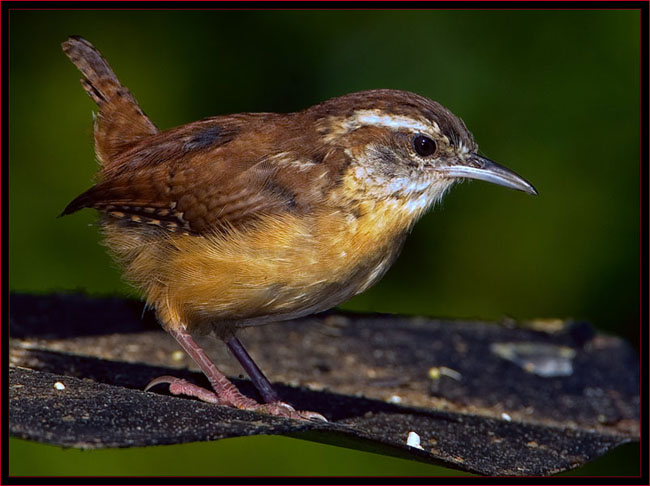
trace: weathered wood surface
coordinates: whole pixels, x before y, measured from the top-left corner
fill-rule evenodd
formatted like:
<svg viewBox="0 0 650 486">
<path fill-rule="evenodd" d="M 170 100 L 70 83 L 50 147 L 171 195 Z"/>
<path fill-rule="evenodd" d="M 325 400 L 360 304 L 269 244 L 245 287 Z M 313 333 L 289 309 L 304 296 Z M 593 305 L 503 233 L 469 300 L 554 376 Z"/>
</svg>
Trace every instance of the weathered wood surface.
<svg viewBox="0 0 650 486">
<path fill-rule="evenodd" d="M 13 436 L 64 446 L 90 448 L 173 444 L 255 434 L 283 434 L 409 458 L 488 475 L 544 475 L 571 469 L 639 436 L 639 362 L 630 346 L 618 338 L 597 334 L 585 323 L 538 321 L 521 328 L 510 322 L 494 324 L 379 315 L 331 313 L 296 321 L 246 330 L 241 338 L 275 385 L 282 398 L 299 408 L 317 411 L 329 418 L 329 424 L 298 422 L 215 406 L 188 399 L 141 391 L 151 378 L 168 373 L 208 385 L 176 345 L 139 302 L 116 298 L 91 298 L 81 295 L 12 295 L 10 300 L 11 329 L 10 430 Z M 216 340 L 205 338 L 203 343 L 223 371 L 236 378 L 241 372 Z M 419 434 L 422 450 L 406 445 L 409 432 Z M 248 380 L 234 380 L 243 392 L 255 396 Z"/>
</svg>

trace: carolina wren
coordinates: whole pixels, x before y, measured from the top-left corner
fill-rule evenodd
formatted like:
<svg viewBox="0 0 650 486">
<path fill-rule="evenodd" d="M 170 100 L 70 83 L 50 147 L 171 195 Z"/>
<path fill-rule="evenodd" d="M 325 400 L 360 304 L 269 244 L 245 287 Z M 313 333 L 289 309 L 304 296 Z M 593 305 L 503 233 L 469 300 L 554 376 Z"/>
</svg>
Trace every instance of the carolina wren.
<svg viewBox="0 0 650 486">
<path fill-rule="evenodd" d="M 385 89 L 360 92 L 334 98 L 293 114 L 245 113 L 208 118 L 161 132 L 140 108 L 128 89 L 122 86 L 105 59 L 89 42 L 75 35 L 62 44 L 63 50 L 82 73 L 81 84 L 100 109 L 94 120 L 95 151 L 101 165 L 97 183 L 66 206 L 63 216 L 87 207 L 99 210 L 105 244 L 123 269 L 125 278 L 139 289 L 165 329 L 180 343 L 211 381 L 214 392 L 172 377 L 157 378 L 149 386 L 167 382 L 172 393 L 190 395 L 210 402 L 294 418 L 323 418 L 315 412 L 301 412 L 281 401 L 236 337 L 238 328 L 296 318 L 331 308 L 375 284 L 394 262 L 412 225 L 460 178 L 480 179 L 536 195 L 535 189 L 517 174 L 479 155 L 475 141 L 463 122 L 439 103 L 410 92 Z M 239 393 L 190 336 L 211 332 L 222 338 L 250 376 L 264 400 L 261 404 Z"/>
</svg>

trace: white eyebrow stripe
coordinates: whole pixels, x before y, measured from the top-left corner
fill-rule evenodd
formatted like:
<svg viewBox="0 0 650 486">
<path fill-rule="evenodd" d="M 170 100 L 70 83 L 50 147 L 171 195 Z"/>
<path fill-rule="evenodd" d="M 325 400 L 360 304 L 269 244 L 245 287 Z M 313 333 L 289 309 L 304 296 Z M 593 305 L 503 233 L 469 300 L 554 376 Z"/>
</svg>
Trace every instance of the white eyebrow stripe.
<svg viewBox="0 0 650 486">
<path fill-rule="evenodd" d="M 361 110 L 356 112 L 354 120 L 361 125 L 383 126 L 393 128 L 405 128 L 425 132 L 434 131 L 439 133 L 439 126 L 434 122 L 427 124 L 406 116 L 382 114 L 372 110 Z"/>
</svg>

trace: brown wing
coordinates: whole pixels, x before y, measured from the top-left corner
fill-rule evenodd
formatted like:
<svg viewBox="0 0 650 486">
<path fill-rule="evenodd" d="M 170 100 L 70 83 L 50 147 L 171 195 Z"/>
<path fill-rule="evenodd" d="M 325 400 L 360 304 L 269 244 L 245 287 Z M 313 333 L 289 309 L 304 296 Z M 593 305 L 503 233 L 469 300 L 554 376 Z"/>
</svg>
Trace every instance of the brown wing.
<svg viewBox="0 0 650 486">
<path fill-rule="evenodd" d="M 230 123 L 217 118 L 195 123 L 150 137 L 142 147 L 137 147 L 120 155 L 121 160 L 113 164 L 111 170 L 104 173 L 102 181 L 72 201 L 61 214 L 69 214 L 85 207 L 95 208 L 113 217 L 127 219 L 136 223 L 158 225 L 171 230 L 178 230 L 199 234 L 225 226 L 237 226 L 265 214 L 291 211 L 308 212 L 323 188 L 313 180 L 327 182 L 327 177 L 318 177 L 328 171 L 321 155 L 317 163 L 304 160 L 300 170 L 296 170 L 296 164 L 268 138 L 253 130 L 245 130 L 243 123 Z"/>
</svg>

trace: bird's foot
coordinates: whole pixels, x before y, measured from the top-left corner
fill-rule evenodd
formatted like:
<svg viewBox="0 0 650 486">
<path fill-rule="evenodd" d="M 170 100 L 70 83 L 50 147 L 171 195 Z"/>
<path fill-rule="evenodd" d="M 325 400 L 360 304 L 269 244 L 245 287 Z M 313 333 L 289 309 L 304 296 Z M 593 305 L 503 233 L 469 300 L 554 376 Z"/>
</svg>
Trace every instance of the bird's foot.
<svg viewBox="0 0 650 486">
<path fill-rule="evenodd" d="M 308 411 L 299 411 L 289 404 L 281 401 L 262 404 L 257 403 L 255 408 L 251 408 L 250 410 L 255 410 L 270 415 L 302 420 L 328 422 L 328 420 L 322 415 L 316 412 Z"/>
<path fill-rule="evenodd" d="M 169 376 L 161 376 L 148 383 L 144 390 L 146 392 L 150 390 L 153 387 L 160 384 L 169 384 L 169 391 L 174 395 L 183 395 L 197 398 L 203 401 L 214 404 L 222 404 L 222 400 L 220 400 L 217 394 L 211 391 L 194 384 L 193 384 L 186 380 Z"/>
<path fill-rule="evenodd" d="M 230 390 L 221 397 L 214 392 L 193 384 L 186 380 L 169 376 L 162 376 L 153 380 L 145 387 L 145 391 L 159 384 L 169 384 L 169 391 L 174 395 L 183 395 L 197 398 L 203 401 L 214 404 L 233 407 L 241 410 L 254 411 L 270 415 L 301 420 L 323 421 L 327 423 L 327 419 L 319 413 L 308 411 L 299 411 L 286 402 L 278 401 L 261 404 L 252 399 L 245 396 L 236 390 Z"/>
</svg>

